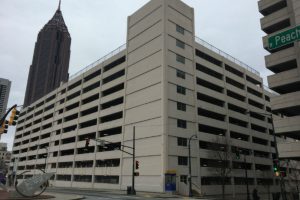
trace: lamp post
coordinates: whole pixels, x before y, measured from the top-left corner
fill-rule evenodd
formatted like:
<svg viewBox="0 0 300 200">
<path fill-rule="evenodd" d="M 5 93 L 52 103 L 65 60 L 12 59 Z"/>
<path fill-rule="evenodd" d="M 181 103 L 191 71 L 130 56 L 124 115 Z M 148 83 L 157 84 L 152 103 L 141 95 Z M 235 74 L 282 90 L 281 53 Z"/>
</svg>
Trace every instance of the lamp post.
<svg viewBox="0 0 300 200">
<path fill-rule="evenodd" d="M 275 153 L 278 164 L 279 169 L 280 171 L 280 166 L 279 153 L 277 145 L 277 140 L 275 132 L 274 124 L 273 115 L 272 113 L 268 114 L 269 113 L 263 113 L 251 111 L 249 111 L 245 113 L 248 113 L 246 114 L 254 113 L 262 115 L 271 117 L 271 118 L 273 133 L 272 133 L 274 141 L 275 149 Z M 287 198 L 285 192 L 285 186 L 282 174 L 281 175 L 281 170 L 280 173 L 280 186 L 282 198 L 283 200 L 287 200 Z"/>
<path fill-rule="evenodd" d="M 192 197 L 192 179 L 191 175 L 192 177 L 191 173 L 192 175 L 191 168 L 191 149 L 190 144 L 191 140 L 193 137 L 197 138 L 197 135 L 193 135 L 189 138 L 188 145 L 188 152 L 189 168 L 189 174 L 188 178 L 189 182 L 189 197 Z"/>
</svg>

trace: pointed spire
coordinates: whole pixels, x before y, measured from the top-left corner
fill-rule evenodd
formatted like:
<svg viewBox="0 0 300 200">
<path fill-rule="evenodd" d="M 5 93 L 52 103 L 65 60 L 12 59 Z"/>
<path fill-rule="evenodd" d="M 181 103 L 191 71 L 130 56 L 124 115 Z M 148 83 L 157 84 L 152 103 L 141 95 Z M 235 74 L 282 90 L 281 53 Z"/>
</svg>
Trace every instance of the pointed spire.
<svg viewBox="0 0 300 200">
<path fill-rule="evenodd" d="M 61 10 L 60 11 L 61 5 L 61 0 L 59 0 L 58 8 L 57 9 L 53 17 L 48 22 L 45 26 L 54 26 L 58 27 L 62 30 L 66 32 L 68 32 L 67 27 L 65 24 Z"/>
<path fill-rule="evenodd" d="M 58 10 L 60 10 L 61 4 L 61 0 L 59 0 L 59 3 Z"/>
</svg>

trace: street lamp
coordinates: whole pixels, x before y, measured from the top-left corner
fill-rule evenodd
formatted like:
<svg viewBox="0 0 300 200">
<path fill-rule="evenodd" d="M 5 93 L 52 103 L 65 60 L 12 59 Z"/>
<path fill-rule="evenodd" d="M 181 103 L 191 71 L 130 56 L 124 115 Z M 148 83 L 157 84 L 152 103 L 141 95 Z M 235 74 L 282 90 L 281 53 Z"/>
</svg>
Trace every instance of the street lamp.
<svg viewBox="0 0 300 200">
<path fill-rule="evenodd" d="M 189 183 L 189 197 L 192 197 L 192 179 L 191 175 L 192 177 L 191 172 L 191 152 L 190 143 L 192 138 L 197 138 L 197 135 L 193 135 L 189 138 L 188 145 L 188 151 L 189 167 L 189 177 L 188 175 Z"/>
<path fill-rule="evenodd" d="M 276 158 L 278 163 L 279 168 L 280 170 L 280 165 L 279 154 L 277 144 L 277 140 L 275 132 L 274 124 L 273 115 L 272 113 L 268 114 L 270 113 L 263 113 L 251 111 L 247 111 L 246 114 L 248 114 L 253 113 L 262 115 L 271 117 L 272 127 L 273 131 L 272 135 L 273 134 L 275 149 Z M 280 186 L 282 197 L 283 200 L 286 200 L 285 187 L 283 177 L 280 171 Z"/>
</svg>

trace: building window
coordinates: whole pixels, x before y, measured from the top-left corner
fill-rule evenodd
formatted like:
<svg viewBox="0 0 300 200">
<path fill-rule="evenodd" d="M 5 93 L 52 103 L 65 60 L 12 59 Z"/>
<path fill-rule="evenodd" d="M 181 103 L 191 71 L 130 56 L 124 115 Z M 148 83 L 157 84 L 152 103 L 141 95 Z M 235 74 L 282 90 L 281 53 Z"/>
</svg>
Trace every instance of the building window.
<svg viewBox="0 0 300 200">
<path fill-rule="evenodd" d="M 186 111 L 186 104 L 179 102 L 177 102 L 177 110 Z"/>
<path fill-rule="evenodd" d="M 71 175 L 60 175 L 58 174 L 56 178 L 56 180 L 61 181 L 71 181 Z"/>
<path fill-rule="evenodd" d="M 99 176 L 95 176 L 95 183 L 99 183 L 114 184 L 118 184 L 119 182 L 119 176 L 109 176 L 97 175 Z"/>
<path fill-rule="evenodd" d="M 177 69 L 176 72 L 176 76 L 180 78 L 185 79 L 185 72 L 182 71 Z"/>
<path fill-rule="evenodd" d="M 176 61 L 181 62 L 179 63 L 185 64 L 185 57 L 184 57 L 180 55 L 176 54 Z"/>
<path fill-rule="evenodd" d="M 187 175 L 180 175 L 180 182 L 182 182 L 186 184 L 187 184 Z"/>
<path fill-rule="evenodd" d="M 176 24 L 176 30 L 179 34 L 180 33 L 184 35 L 185 29 L 182 27 Z"/>
<path fill-rule="evenodd" d="M 179 137 L 177 139 L 177 145 L 180 146 L 187 146 L 187 138 L 183 138 Z"/>
<path fill-rule="evenodd" d="M 177 127 L 182 128 L 187 128 L 187 124 L 186 120 L 183 120 L 177 119 Z"/>
<path fill-rule="evenodd" d="M 178 165 L 182 165 L 187 166 L 188 162 L 188 158 L 187 157 L 179 156 L 178 157 Z"/>
<path fill-rule="evenodd" d="M 185 95 L 186 93 L 186 89 L 184 87 L 180 86 L 177 85 L 177 93 Z"/>
<path fill-rule="evenodd" d="M 74 182 L 89 182 L 87 183 L 92 182 L 92 176 L 90 175 L 74 175 Z"/>
<path fill-rule="evenodd" d="M 185 49 L 185 43 L 177 39 L 176 40 L 176 46 L 181 48 L 184 49 Z"/>
</svg>

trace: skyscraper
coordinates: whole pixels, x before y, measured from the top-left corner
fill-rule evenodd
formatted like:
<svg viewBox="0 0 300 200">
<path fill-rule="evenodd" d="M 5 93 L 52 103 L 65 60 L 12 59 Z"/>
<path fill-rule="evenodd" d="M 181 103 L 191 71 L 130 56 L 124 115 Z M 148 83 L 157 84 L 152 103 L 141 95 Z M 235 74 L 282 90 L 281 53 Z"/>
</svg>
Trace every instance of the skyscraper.
<svg viewBox="0 0 300 200">
<path fill-rule="evenodd" d="M 7 106 L 8 99 L 11 85 L 11 82 L 10 81 L 6 79 L 0 78 L 0 117 L 2 117 L 5 113 Z"/>
<path fill-rule="evenodd" d="M 59 6 L 51 20 L 47 23 L 39 33 L 35 47 L 32 64 L 30 67 L 28 78 L 24 104 L 25 107 L 52 91 L 59 86 L 61 82 L 67 82 L 68 78 L 68 70 L 69 66 L 70 52 L 71 38 L 66 25 L 63 18 L 59 2 Z"/>
</svg>

